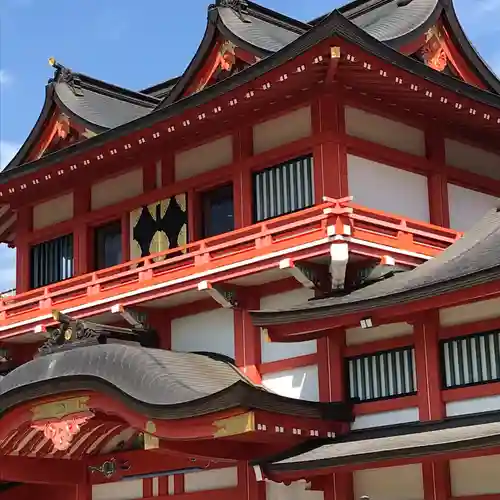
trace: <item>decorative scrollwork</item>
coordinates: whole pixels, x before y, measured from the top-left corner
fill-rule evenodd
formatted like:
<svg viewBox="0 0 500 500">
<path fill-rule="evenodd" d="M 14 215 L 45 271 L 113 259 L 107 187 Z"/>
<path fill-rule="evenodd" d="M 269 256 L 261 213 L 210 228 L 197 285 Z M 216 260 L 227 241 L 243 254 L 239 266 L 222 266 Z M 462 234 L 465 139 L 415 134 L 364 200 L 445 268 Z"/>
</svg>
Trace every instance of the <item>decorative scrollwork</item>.
<svg viewBox="0 0 500 500">
<path fill-rule="evenodd" d="M 42 423 L 41 424 L 35 423 L 31 424 L 33 428 L 43 432 L 45 438 L 52 442 L 55 450 L 60 451 L 65 451 L 70 447 L 74 437 L 80 432 L 82 426 L 86 424 L 91 417 L 89 415 L 84 417 L 75 417 L 66 419 L 61 421 Z"/>
<path fill-rule="evenodd" d="M 115 459 L 110 459 L 112 460 L 105 461 L 102 465 L 98 466 L 89 466 L 88 468 L 89 472 L 94 473 L 101 473 L 106 479 L 110 479 L 116 474 L 118 470 L 125 471 L 130 470 L 130 464 L 126 461 L 121 461 L 118 465 Z"/>
<path fill-rule="evenodd" d="M 48 338 L 44 344 L 40 347 L 38 351 L 40 355 L 49 354 L 59 350 L 63 350 L 65 346 L 72 344 L 95 344 L 100 343 L 100 333 L 97 332 L 90 328 L 87 328 L 83 322 L 76 321 L 68 323 L 62 323 L 56 328 L 51 329 L 48 333 Z"/>
</svg>

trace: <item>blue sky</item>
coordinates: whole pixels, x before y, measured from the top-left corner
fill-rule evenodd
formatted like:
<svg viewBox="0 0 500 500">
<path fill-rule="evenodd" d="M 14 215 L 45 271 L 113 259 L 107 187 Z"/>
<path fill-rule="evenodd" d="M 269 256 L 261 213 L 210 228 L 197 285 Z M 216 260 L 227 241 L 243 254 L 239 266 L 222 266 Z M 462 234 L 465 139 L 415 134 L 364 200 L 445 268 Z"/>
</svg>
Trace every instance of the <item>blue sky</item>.
<svg viewBox="0 0 500 500">
<path fill-rule="evenodd" d="M 197 48 L 205 29 L 207 4 L 212 0 L 118 0 L 90 0 L 75 2 L 64 0 L 0 0 L 0 168 L 7 163 L 28 135 L 38 116 L 44 99 L 44 85 L 53 72 L 46 62 L 52 56 L 74 70 L 132 89 L 140 89 L 180 74 Z M 476 47 L 495 70 L 500 74 L 500 47 L 497 41 L 500 34 L 500 0 L 454 0 L 461 21 Z M 260 0 L 261 4 L 299 19 L 308 20 L 342 5 L 347 0 Z M 0 245 L 0 292 L 14 285 L 14 252 Z"/>
</svg>

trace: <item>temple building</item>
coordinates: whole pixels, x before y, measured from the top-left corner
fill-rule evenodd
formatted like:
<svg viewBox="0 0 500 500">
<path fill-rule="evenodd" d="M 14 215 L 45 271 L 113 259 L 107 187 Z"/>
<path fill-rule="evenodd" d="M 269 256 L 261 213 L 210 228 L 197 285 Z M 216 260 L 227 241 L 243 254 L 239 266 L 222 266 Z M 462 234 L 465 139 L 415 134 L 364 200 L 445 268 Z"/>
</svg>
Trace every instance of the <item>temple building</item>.
<svg viewBox="0 0 500 500">
<path fill-rule="evenodd" d="M 458 21 L 452 0 L 356 0 L 313 21 L 299 21 L 247 0 L 218 0 L 208 7 L 206 31 L 183 75 L 137 92 L 80 73 L 54 58 L 40 116 L 19 152 L 0 175 L 0 240 L 16 250 L 16 290 L 0 297 L 0 500 L 136 500 L 141 499 L 218 500 L 485 500 L 500 497 L 500 82 L 473 47 Z"/>
</svg>

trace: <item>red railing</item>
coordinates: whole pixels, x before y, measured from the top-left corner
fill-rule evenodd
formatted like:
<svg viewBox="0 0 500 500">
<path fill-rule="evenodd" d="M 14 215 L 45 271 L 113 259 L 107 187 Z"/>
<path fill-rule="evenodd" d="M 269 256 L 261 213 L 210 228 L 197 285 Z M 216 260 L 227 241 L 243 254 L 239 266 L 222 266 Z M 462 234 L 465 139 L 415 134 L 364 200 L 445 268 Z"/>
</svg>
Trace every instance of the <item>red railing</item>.
<svg viewBox="0 0 500 500">
<path fill-rule="evenodd" d="M 0 329 L 6 331 L 11 323 L 29 320 L 56 308 L 62 309 L 81 305 L 167 281 L 189 280 L 190 276 L 201 273 L 210 274 L 239 263 L 243 264 L 250 259 L 255 260 L 275 252 L 291 251 L 305 245 L 323 240 L 327 237 L 328 227 L 337 224 L 339 220 L 351 227 L 350 237 L 430 256 L 434 256 L 456 240 L 460 233 L 427 224 L 391 216 L 380 212 L 353 205 L 346 199 L 327 203 L 221 235 L 132 261 L 113 267 L 80 276 L 17 295 L 3 297 L 0 301 Z M 246 264 L 245 275 L 256 271 L 257 265 Z M 194 276 L 193 286 L 207 277 L 202 278 Z"/>
</svg>

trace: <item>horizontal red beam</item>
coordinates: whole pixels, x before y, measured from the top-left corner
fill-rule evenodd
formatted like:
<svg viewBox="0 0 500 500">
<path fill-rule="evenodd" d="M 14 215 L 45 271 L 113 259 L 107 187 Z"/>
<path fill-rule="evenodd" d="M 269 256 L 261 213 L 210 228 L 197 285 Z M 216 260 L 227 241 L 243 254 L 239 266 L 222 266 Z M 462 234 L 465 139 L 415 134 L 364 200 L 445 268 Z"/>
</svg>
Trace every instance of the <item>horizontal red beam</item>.
<svg viewBox="0 0 500 500">
<path fill-rule="evenodd" d="M 266 327 L 272 341 L 281 342 L 296 342 L 309 340 L 327 335 L 330 330 L 342 327 L 359 325 L 360 321 L 369 314 L 375 322 L 393 322 L 404 321 L 418 313 L 429 310 L 455 306 L 500 296 L 500 281 L 494 281 L 488 283 L 467 288 L 462 288 L 456 291 L 427 298 L 420 299 L 396 305 L 371 310 L 336 316 L 328 317 L 316 320 L 299 321 L 292 323 Z"/>
<path fill-rule="evenodd" d="M 43 484 L 53 484 L 70 485 L 85 484 L 87 471 L 84 463 L 80 461 L 74 462 L 69 460 L 55 459 L 46 459 L 30 458 L 14 456 L 0 456 L 0 481 Z"/>
<path fill-rule="evenodd" d="M 398 250 L 412 251 L 420 255 L 433 256 L 455 240 L 459 233 L 428 224 L 389 215 L 357 206 L 350 207 L 345 200 L 342 205 L 333 201 L 324 204 L 241 229 L 96 272 L 84 275 L 15 296 L 3 298 L 0 302 L 0 337 L 6 337 L 32 330 L 35 322 L 40 316 L 47 315 L 37 324 L 49 324 L 51 311 L 55 308 L 62 310 L 78 308 L 74 315 L 78 317 L 108 311 L 115 299 L 127 305 L 137 304 L 149 300 L 196 288 L 199 282 L 208 279 L 216 283 L 275 267 L 288 251 L 297 260 L 328 254 L 331 238 L 345 231 L 354 237 L 392 248 L 397 255 Z M 182 255 L 169 258 L 172 254 L 177 254 L 179 250 L 183 251 Z M 165 260 L 154 262 L 157 257 L 165 257 Z M 128 296 L 120 298 L 121 293 Z"/>
</svg>

